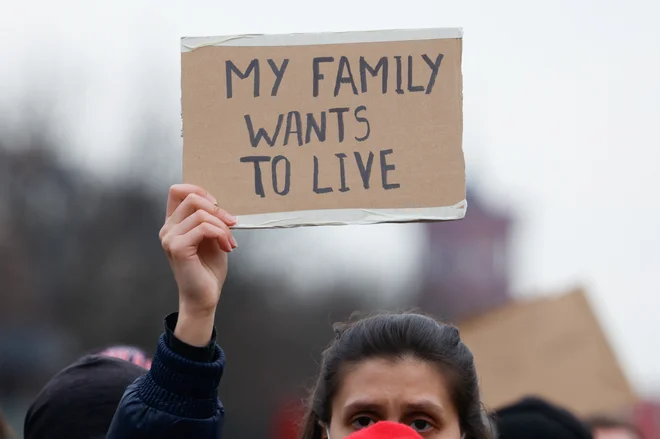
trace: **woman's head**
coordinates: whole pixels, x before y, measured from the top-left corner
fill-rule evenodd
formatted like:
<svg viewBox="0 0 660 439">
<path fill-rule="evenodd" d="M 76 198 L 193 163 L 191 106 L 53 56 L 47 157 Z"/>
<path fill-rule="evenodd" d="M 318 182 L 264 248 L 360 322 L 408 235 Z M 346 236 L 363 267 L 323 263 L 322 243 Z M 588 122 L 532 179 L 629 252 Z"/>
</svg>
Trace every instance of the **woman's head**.
<svg viewBox="0 0 660 439">
<path fill-rule="evenodd" d="M 414 313 L 378 314 L 377 315 L 335 327 L 336 337 L 323 354 L 320 373 L 309 400 L 307 413 L 303 427 L 302 439 L 336 439 L 343 439 L 355 431 L 379 421 L 391 421 L 408 424 L 427 439 L 483 439 L 489 437 L 480 402 L 477 377 L 472 354 L 460 339 L 458 330 L 453 326 L 441 324 L 429 317 Z"/>
</svg>

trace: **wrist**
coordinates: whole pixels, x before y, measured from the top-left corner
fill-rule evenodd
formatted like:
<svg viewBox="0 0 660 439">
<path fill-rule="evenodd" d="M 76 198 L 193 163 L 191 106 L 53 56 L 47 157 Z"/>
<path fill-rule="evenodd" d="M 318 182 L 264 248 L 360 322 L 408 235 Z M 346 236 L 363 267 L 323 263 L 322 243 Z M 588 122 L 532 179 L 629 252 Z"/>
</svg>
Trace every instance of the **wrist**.
<svg viewBox="0 0 660 439">
<path fill-rule="evenodd" d="M 175 337 L 181 341 L 191 346 L 198 347 L 205 347 L 210 343 L 213 333 L 215 317 L 215 306 L 211 309 L 201 309 L 188 307 L 184 304 L 180 304 L 178 319 L 174 332 Z"/>
<path fill-rule="evenodd" d="M 217 301 L 208 304 L 204 304 L 190 303 L 192 301 L 186 300 L 181 300 L 180 298 L 178 308 L 179 316 L 184 316 L 192 318 L 205 320 L 210 318 L 214 319 L 217 307 Z"/>
</svg>

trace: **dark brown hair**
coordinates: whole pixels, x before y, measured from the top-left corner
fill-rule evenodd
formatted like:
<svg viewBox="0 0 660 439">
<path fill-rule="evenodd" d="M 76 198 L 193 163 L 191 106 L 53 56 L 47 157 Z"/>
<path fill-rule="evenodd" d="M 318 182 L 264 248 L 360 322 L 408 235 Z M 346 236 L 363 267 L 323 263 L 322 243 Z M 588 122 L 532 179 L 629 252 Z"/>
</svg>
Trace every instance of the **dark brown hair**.
<svg viewBox="0 0 660 439">
<path fill-rule="evenodd" d="M 448 378 L 451 398 L 459 417 L 460 428 L 466 439 L 486 439 L 491 438 L 480 400 L 477 376 L 472 353 L 462 342 L 457 327 L 440 323 L 432 318 L 416 313 L 382 313 L 349 323 L 335 325 L 336 337 L 322 354 L 319 376 L 308 400 L 307 410 L 302 426 L 301 439 L 320 439 L 322 435 L 322 424 L 329 425 L 332 414 L 331 407 L 332 401 L 341 383 L 343 365 L 351 363 L 355 363 L 372 358 L 401 358 L 409 356 L 432 363 Z"/>
</svg>

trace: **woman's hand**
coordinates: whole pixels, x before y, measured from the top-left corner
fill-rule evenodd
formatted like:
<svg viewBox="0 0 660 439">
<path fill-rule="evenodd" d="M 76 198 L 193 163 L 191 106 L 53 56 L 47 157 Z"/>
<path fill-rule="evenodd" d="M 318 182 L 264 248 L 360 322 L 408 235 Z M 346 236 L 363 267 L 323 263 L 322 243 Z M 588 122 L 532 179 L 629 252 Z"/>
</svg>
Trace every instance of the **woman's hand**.
<svg viewBox="0 0 660 439">
<path fill-rule="evenodd" d="M 217 206 L 217 200 L 204 189 L 193 185 L 181 184 L 170 187 L 167 205 L 166 221 L 159 234 L 163 248 L 166 253 L 178 285 L 179 297 L 179 318 L 175 334 L 180 340 L 195 346 L 205 346 L 211 337 L 215 312 L 222 288 L 227 275 L 228 261 L 227 254 L 238 246 L 228 227 L 236 225 L 236 218 Z"/>
</svg>

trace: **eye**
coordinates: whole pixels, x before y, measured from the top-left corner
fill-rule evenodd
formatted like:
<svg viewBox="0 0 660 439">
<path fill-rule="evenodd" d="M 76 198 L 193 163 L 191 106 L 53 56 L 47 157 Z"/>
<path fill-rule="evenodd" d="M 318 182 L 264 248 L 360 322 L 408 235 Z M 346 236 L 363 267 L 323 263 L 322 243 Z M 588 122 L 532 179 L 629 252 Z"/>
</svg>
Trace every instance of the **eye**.
<svg viewBox="0 0 660 439">
<path fill-rule="evenodd" d="M 357 429 L 362 429 L 368 427 L 376 422 L 374 420 L 367 416 L 360 416 L 356 418 L 352 421 L 352 426 Z"/>
<path fill-rule="evenodd" d="M 423 419 L 418 419 L 413 421 L 410 425 L 411 427 L 419 433 L 423 433 L 427 432 L 433 428 L 433 427 L 430 422 L 427 421 Z"/>
</svg>

